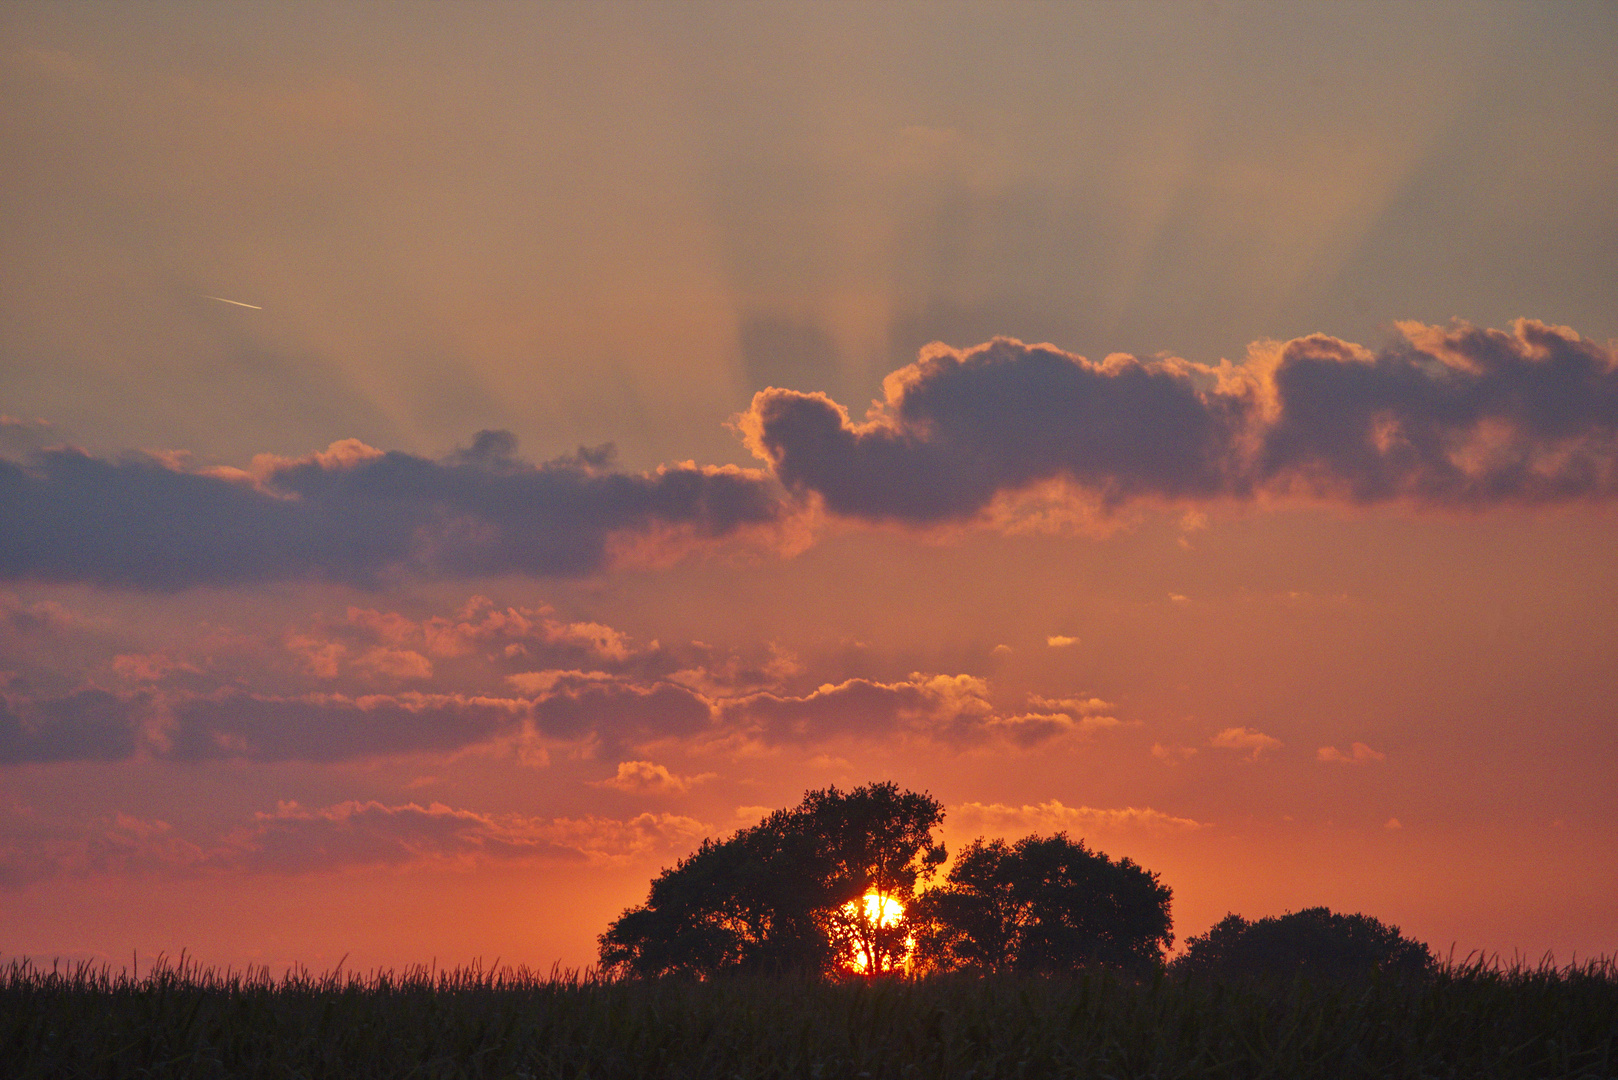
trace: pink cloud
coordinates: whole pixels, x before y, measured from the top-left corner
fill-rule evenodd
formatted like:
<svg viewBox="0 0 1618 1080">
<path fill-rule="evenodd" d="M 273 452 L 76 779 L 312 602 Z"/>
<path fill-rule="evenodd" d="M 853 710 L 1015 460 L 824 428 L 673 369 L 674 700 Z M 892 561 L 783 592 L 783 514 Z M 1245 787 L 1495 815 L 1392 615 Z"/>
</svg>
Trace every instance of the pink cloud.
<svg viewBox="0 0 1618 1080">
<path fill-rule="evenodd" d="M 1084 806 L 1070 808 L 1056 799 L 1041 803 L 1016 806 L 970 802 L 950 808 L 947 822 L 952 831 L 998 836 L 1065 831 L 1082 835 L 1097 832 L 1141 831 L 1155 833 L 1194 831 L 1208 826 L 1193 819 L 1175 816 L 1148 807 L 1096 808 Z"/>
<path fill-rule="evenodd" d="M 1265 752 L 1276 749 L 1283 745 L 1280 740 L 1254 729 L 1246 727 L 1230 727 L 1222 730 L 1210 738 L 1209 745 L 1221 749 L 1242 750 L 1251 751 L 1251 759 L 1256 761 Z"/>
<path fill-rule="evenodd" d="M 1344 753 L 1331 746 L 1320 747 L 1317 752 L 1317 760 L 1326 763 L 1352 765 L 1383 761 L 1386 757 L 1385 753 L 1375 750 L 1363 742 L 1355 742 L 1348 753 Z"/>
<path fill-rule="evenodd" d="M 47 878 L 101 874 L 182 875 L 232 873 L 307 874 L 367 868 L 439 865 L 465 868 L 492 862 L 552 861 L 621 864 L 638 858 L 682 852 L 697 844 L 710 830 L 704 823 L 681 815 L 645 813 L 626 820 L 606 818 L 549 818 L 476 812 L 439 803 L 388 805 L 380 802 L 351 800 L 313 809 L 287 801 L 218 836 L 194 839 L 182 838 L 168 822 L 119 814 L 111 821 L 77 825 L 39 820 L 23 807 L 0 808 L 0 885 L 12 887 Z"/>
<path fill-rule="evenodd" d="M 611 787 L 626 792 L 661 794 L 670 793 L 678 794 L 686 792 L 694 785 L 714 778 L 718 775 L 710 772 L 689 776 L 681 776 L 671 773 L 667 767 L 648 761 L 627 761 L 618 763 L 616 775 L 610 779 L 594 782 L 599 786 Z"/>
</svg>

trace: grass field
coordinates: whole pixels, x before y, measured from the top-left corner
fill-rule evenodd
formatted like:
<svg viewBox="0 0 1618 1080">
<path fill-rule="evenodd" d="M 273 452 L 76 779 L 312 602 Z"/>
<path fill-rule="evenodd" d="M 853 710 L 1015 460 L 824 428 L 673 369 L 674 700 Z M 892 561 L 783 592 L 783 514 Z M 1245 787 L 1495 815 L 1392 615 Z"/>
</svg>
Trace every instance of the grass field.
<svg viewBox="0 0 1618 1080">
<path fill-rule="evenodd" d="M 740 978 L 708 982 L 599 980 L 502 969 L 285 976 L 220 972 L 183 964 L 162 965 L 138 978 L 104 969 L 46 970 L 18 961 L 0 970 L 0 1073 L 7 1077 L 348 1077 L 699 1078 L 1272 1077 L 1296 1080 L 1319 1077 L 1618 1077 L 1618 966 L 1603 961 L 1571 968 L 1454 966 L 1420 982 L 1371 981 L 1345 986 L 1129 981 L 1103 974 L 1070 978 L 960 977 L 862 982 Z"/>
</svg>

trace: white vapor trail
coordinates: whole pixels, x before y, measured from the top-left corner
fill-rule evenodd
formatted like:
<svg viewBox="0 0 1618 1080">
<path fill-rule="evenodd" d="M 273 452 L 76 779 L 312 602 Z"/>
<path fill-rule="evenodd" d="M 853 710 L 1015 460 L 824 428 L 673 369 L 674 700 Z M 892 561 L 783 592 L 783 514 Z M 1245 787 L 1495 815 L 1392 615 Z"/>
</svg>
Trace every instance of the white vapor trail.
<svg viewBox="0 0 1618 1080">
<path fill-rule="evenodd" d="M 226 298 L 204 294 L 200 294 L 204 298 L 255 310 L 263 310 L 262 306 L 231 300 Z"/>
</svg>

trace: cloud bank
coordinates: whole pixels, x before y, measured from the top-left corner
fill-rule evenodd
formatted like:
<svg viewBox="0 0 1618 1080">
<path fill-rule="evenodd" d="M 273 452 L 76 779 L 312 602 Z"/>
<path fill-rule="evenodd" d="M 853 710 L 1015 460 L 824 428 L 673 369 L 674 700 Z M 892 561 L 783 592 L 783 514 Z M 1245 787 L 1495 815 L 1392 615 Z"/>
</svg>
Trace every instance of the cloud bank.
<svg viewBox="0 0 1618 1080">
<path fill-rule="evenodd" d="M 1108 512 L 1139 501 L 1183 503 L 1290 498 L 1468 508 L 1606 500 L 1618 495 L 1618 356 L 1568 329 L 1520 319 L 1507 331 L 1401 323 L 1396 341 L 1378 352 L 1324 334 L 1254 345 L 1241 365 L 1111 354 L 1101 362 L 1004 337 L 962 352 L 937 344 L 885 380 L 885 397 L 859 423 L 826 395 L 773 388 L 760 391 L 735 425 L 766 471 L 678 464 L 640 475 L 613 471 L 610 445 L 536 465 L 519 459 L 510 433 L 484 430 L 463 451 L 435 460 L 344 441 L 299 460 L 260 456 L 249 470 L 190 468 L 179 455 L 132 455 L 109 461 L 72 448 L 32 449 L 0 466 L 0 577 L 159 590 L 311 579 L 375 587 L 394 575 L 457 577 L 508 574 L 583 577 L 625 558 L 656 558 L 700 544 L 767 537 L 779 546 L 793 545 L 813 508 L 856 521 L 925 527 L 1010 521 L 1017 500 L 1055 492 L 1058 501 Z"/>
<path fill-rule="evenodd" d="M 23 461 L 0 460 L 0 577 L 152 589 L 244 584 L 307 578 L 373 586 L 391 571 L 455 577 L 515 573 L 557 576 L 588 575 L 610 563 L 614 544 L 714 540 L 777 522 L 782 506 L 775 484 L 757 471 L 679 464 L 641 475 L 609 471 L 610 446 L 539 465 L 518 460 L 510 433 L 485 430 L 465 450 L 440 460 L 377 450 L 351 439 L 304 459 L 258 458 L 251 470 L 191 469 L 175 457 L 131 456 L 109 461 L 69 447 L 38 451 Z"/>
<path fill-rule="evenodd" d="M 1610 498 L 1618 493 L 1618 356 L 1567 329 L 1520 319 L 1509 332 L 1400 323 L 1398 340 L 1378 353 L 1324 334 L 1254 346 L 1246 364 L 1207 366 L 1176 359 L 1145 360 L 1117 353 L 1098 363 L 1054 349 L 1002 338 L 963 352 L 936 345 L 885 381 L 886 398 L 858 423 L 825 395 L 775 389 L 759 392 L 739 424 L 750 446 L 790 491 L 818 498 L 834 515 L 919 526 L 963 522 L 991 515 L 997 499 L 1051 483 L 1072 485 L 1107 508 L 1142 499 L 1188 501 L 1297 495 L 1366 504 L 1406 499 L 1424 505 L 1468 507 Z"/>
</svg>

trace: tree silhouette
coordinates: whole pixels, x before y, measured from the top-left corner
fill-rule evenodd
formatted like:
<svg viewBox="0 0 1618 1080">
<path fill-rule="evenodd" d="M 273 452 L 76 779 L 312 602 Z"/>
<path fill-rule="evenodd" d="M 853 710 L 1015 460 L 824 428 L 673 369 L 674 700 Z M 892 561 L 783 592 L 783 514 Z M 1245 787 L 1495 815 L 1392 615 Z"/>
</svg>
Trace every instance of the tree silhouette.
<svg viewBox="0 0 1618 1080">
<path fill-rule="evenodd" d="M 944 886 L 928 891 L 913 907 L 918 957 L 924 965 L 941 970 L 968 969 L 1057 973 L 1094 965 L 1133 971 L 1146 971 L 1162 963 L 1163 950 L 1172 943 L 1171 890 L 1155 875 L 1126 858 L 1116 862 L 1061 833 L 1050 837 L 1028 836 L 1010 845 L 998 839 L 986 843 L 981 837 L 961 852 Z"/>
<path fill-rule="evenodd" d="M 622 974 L 707 976 L 724 972 L 825 972 L 845 967 L 875 974 L 893 970 L 903 961 L 911 934 L 909 916 L 917 882 L 930 877 L 946 855 L 930 834 L 943 818 L 942 805 L 928 795 L 902 791 L 892 782 L 865 786 L 844 794 L 835 787 L 808 792 L 799 807 L 780 811 L 724 841 L 705 840 L 699 850 L 653 880 L 646 904 L 625 911 L 599 938 L 602 968 Z M 897 904 L 904 914 L 890 922 L 867 910 L 862 898 L 874 892 Z"/>
<path fill-rule="evenodd" d="M 1224 977 L 1282 977 L 1305 976 L 1318 979 L 1352 979 L 1378 971 L 1390 974 L 1416 975 L 1432 969 L 1435 962 L 1426 944 L 1403 936 L 1398 929 L 1364 914 L 1335 914 L 1323 906 L 1251 922 L 1231 913 L 1204 934 L 1187 940 L 1187 952 L 1173 962 L 1176 972 Z"/>
</svg>

